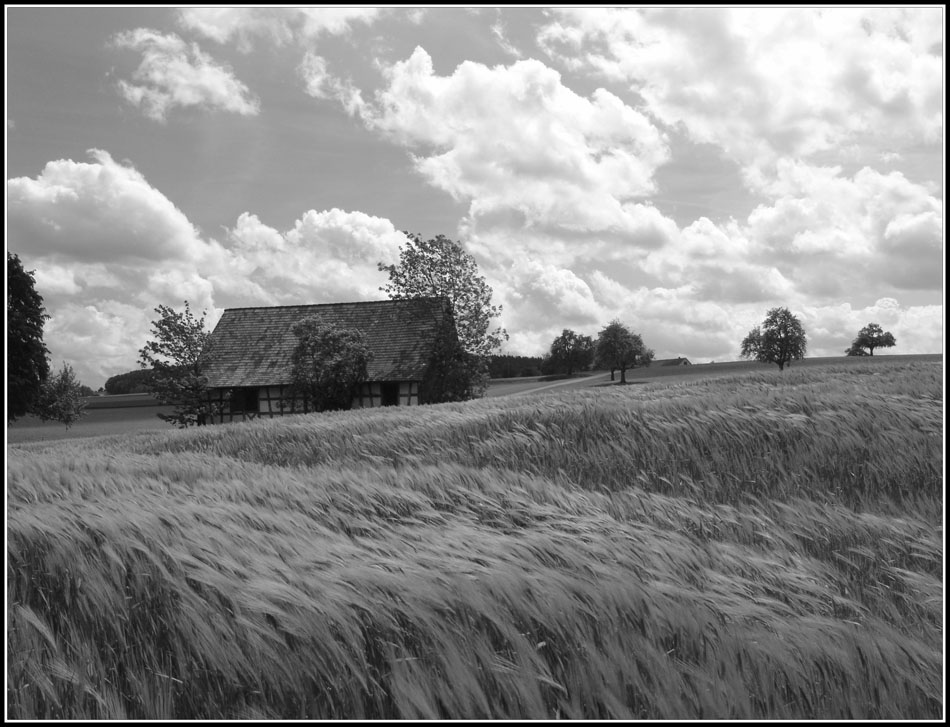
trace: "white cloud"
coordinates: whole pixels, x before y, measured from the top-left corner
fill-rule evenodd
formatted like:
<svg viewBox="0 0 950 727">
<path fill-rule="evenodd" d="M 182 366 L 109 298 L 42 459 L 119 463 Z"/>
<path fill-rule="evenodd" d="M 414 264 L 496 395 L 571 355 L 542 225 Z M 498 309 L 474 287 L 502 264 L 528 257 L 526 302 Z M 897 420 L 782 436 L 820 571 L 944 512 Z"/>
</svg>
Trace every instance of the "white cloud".
<svg viewBox="0 0 950 727">
<path fill-rule="evenodd" d="M 589 69 L 630 86 L 645 101 L 648 112 L 668 125 L 683 124 L 695 141 L 717 144 L 744 167 L 748 184 L 766 184 L 776 161 L 783 156 L 803 156 L 865 146 L 892 152 L 904 145 L 939 142 L 942 135 L 942 10 L 938 8 L 889 9 L 845 8 L 699 8 L 589 9 L 561 9 L 541 31 L 537 40 L 552 58 L 575 70 Z"/>
<path fill-rule="evenodd" d="M 31 250 L 43 254 L 58 254 L 72 260 L 85 261 L 92 255 L 99 259 L 121 262 L 132 260 L 153 261 L 188 255 L 200 242 L 197 231 L 181 211 L 132 167 L 119 164 L 105 151 L 94 149 L 88 151 L 94 162 L 86 163 L 63 159 L 49 162 L 37 178 L 18 177 L 7 181 L 8 224 L 10 235 L 29 242 Z"/>
<path fill-rule="evenodd" d="M 250 52 L 254 39 L 262 39 L 279 46 L 294 42 L 302 43 L 316 39 L 323 35 L 342 35 L 348 33 L 356 23 L 368 24 L 374 21 L 380 12 L 379 8 L 357 7 L 263 8 L 242 7 L 238 8 L 187 8 L 179 11 L 179 21 L 182 27 L 222 44 L 234 40 L 241 52 Z"/>
<path fill-rule="evenodd" d="M 351 82 L 338 78 L 328 71 L 326 59 L 314 53 L 308 51 L 298 68 L 298 72 L 304 81 L 306 93 L 315 98 L 337 100 L 352 115 L 361 112 L 365 105 L 360 91 Z"/>
<path fill-rule="evenodd" d="M 451 76 L 436 76 L 430 56 L 420 47 L 409 58 L 384 70 L 388 86 L 360 111 L 366 125 L 413 151 L 416 168 L 430 183 L 459 199 L 471 199 L 470 217 L 489 220 L 493 215 L 517 214 L 527 227 L 559 228 L 569 231 L 607 231 L 628 236 L 640 226 L 639 209 L 628 204 L 654 191 L 653 172 L 670 157 L 667 142 L 650 120 L 604 89 L 598 89 L 587 99 L 566 88 L 557 72 L 532 59 L 492 68 L 471 61 L 460 64 Z"/>
<path fill-rule="evenodd" d="M 164 35 L 154 30 L 140 28 L 115 34 L 112 44 L 119 48 L 125 48 L 142 53 L 142 62 L 132 75 L 133 83 L 121 79 L 118 84 L 119 93 L 131 104 L 141 109 L 146 116 L 157 121 L 165 121 L 172 109 L 193 107 L 237 113 L 243 115 L 256 115 L 259 111 L 259 101 L 251 95 L 247 86 L 235 78 L 230 69 L 215 62 L 195 44 L 188 44 L 175 34 Z"/>
<path fill-rule="evenodd" d="M 750 215 L 744 231 L 756 244 L 750 258 L 759 262 L 773 261 L 797 281 L 799 290 L 825 297 L 841 296 L 858 289 L 897 291 L 911 289 L 940 291 L 942 283 L 942 204 L 926 187 L 911 182 L 896 170 L 885 175 L 868 168 L 861 169 L 851 179 L 841 175 L 839 168 L 819 168 L 800 163 L 781 162 L 778 167 L 777 180 L 768 187 L 775 201 L 758 206 Z"/>
</svg>

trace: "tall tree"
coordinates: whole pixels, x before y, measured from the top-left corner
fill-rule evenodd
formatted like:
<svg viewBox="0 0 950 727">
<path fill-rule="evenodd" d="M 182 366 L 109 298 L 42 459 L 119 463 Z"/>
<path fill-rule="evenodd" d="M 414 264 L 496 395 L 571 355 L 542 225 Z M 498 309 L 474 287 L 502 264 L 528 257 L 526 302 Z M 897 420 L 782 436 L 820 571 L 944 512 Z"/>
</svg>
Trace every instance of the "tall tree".
<svg viewBox="0 0 950 727">
<path fill-rule="evenodd" d="M 424 241 L 420 235 L 405 232 L 409 240 L 407 245 L 399 247 L 400 257 L 398 264 L 388 265 L 378 263 L 378 270 L 388 273 L 389 282 L 379 290 L 387 293 L 391 300 L 422 297 L 445 297 L 451 302 L 459 341 L 464 351 L 485 359 L 509 337 L 501 326 L 489 331 L 492 320 L 500 315 L 503 307 L 491 305 L 492 289 L 480 274 L 474 258 L 458 243 L 442 235 Z"/>
<path fill-rule="evenodd" d="M 175 424 L 181 428 L 205 423 L 214 411 L 214 406 L 209 402 L 207 378 L 202 374 L 202 354 L 208 355 L 210 333 L 205 330 L 205 310 L 198 319 L 190 310 L 189 302 L 185 301 L 185 312 L 178 312 L 169 306 L 161 305 L 154 309 L 160 317 L 152 322 L 151 332 L 153 336 L 139 352 L 139 362 L 142 368 L 151 369 L 152 374 L 148 382 L 149 390 L 161 404 L 171 405 L 175 407 L 171 414 L 157 413 L 158 418 Z"/>
<path fill-rule="evenodd" d="M 868 350 L 870 356 L 874 355 L 874 349 L 892 347 L 896 345 L 896 340 L 890 332 L 883 331 L 880 325 L 876 323 L 870 323 L 860 330 L 857 336 L 853 341 L 851 346 L 845 353 L 850 356 L 857 355 L 864 355 L 864 349 Z"/>
<path fill-rule="evenodd" d="M 620 383 L 626 384 L 625 372 L 628 368 L 632 368 L 641 362 L 646 349 L 640 335 L 632 332 L 618 320 L 614 320 L 600 331 L 595 347 L 595 363 L 598 367 L 609 368 L 612 372 L 619 369 L 621 376 Z"/>
<path fill-rule="evenodd" d="M 48 359 L 49 352 L 43 341 L 43 327 L 49 316 L 45 313 L 42 296 L 35 289 L 34 271 L 25 271 L 17 255 L 7 252 L 7 325 L 8 329 L 7 360 L 7 418 L 9 422 L 28 413 L 40 394 L 43 382 L 47 380 L 50 370 Z"/>
<path fill-rule="evenodd" d="M 551 364 L 557 369 L 565 369 L 567 376 L 571 376 L 575 369 L 581 369 L 591 364 L 594 354 L 594 343 L 590 336 L 581 335 L 569 329 L 563 329 L 562 334 L 553 341 L 549 353 Z"/>
<path fill-rule="evenodd" d="M 292 327 L 297 343 L 292 355 L 292 374 L 291 399 L 293 403 L 299 399 L 303 401 L 305 411 L 345 410 L 350 408 L 359 384 L 366 380 L 370 354 L 363 335 L 360 331 L 323 323 L 319 317 L 307 317 L 295 323 Z"/>
<path fill-rule="evenodd" d="M 751 358 L 764 363 L 776 363 L 781 371 L 789 361 L 803 359 L 807 345 L 806 335 L 800 321 L 786 308 L 774 308 L 769 310 L 763 324 L 752 329 L 742 341 L 740 355 L 745 358 Z"/>
</svg>

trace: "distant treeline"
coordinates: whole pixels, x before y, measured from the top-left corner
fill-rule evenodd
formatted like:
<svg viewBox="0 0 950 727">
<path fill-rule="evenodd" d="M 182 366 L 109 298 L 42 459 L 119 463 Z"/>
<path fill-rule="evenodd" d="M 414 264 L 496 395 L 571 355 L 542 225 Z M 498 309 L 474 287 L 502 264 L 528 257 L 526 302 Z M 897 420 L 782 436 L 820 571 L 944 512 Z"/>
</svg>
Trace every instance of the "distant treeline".
<svg viewBox="0 0 950 727">
<path fill-rule="evenodd" d="M 115 395 L 122 394 L 146 393 L 150 390 L 148 384 L 153 372 L 148 369 L 140 369 L 117 375 L 109 378 L 106 382 L 104 387 L 107 394 Z"/>
<path fill-rule="evenodd" d="M 538 376 L 542 374 L 542 357 L 534 357 L 503 355 L 492 356 L 489 367 L 490 378 L 509 378 L 525 376 Z"/>
</svg>

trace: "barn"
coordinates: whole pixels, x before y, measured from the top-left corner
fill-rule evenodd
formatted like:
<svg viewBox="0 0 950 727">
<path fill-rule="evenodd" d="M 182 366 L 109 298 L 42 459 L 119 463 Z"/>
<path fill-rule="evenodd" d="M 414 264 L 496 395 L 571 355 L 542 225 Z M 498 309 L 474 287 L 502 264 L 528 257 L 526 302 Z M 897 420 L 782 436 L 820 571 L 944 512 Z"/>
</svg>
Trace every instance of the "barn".
<svg viewBox="0 0 950 727">
<path fill-rule="evenodd" d="M 692 365 L 688 358 L 682 357 L 677 358 L 669 359 L 659 359 L 652 361 L 651 366 L 677 366 Z"/>
<path fill-rule="evenodd" d="M 292 356 L 297 340 L 292 331 L 292 325 L 303 318 L 316 317 L 325 323 L 359 330 L 363 335 L 371 355 L 368 365 L 368 377 L 353 398 L 352 407 L 409 406 L 420 404 L 420 387 L 426 379 L 435 346 L 440 334 L 458 341 L 450 304 L 443 298 L 416 298 L 412 299 L 326 304 L 226 309 L 211 335 L 203 359 L 203 373 L 208 377 L 209 397 L 216 412 L 212 420 L 216 423 L 277 416 L 290 412 L 289 387 L 292 381 Z"/>
</svg>

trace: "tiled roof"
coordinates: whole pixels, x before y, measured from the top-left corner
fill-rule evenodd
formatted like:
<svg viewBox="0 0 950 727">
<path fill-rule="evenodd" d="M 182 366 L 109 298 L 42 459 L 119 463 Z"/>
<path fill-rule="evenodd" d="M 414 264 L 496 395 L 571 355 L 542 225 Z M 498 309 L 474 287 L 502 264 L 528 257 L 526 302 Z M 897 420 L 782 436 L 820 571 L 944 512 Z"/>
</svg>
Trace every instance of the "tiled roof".
<svg viewBox="0 0 950 727">
<path fill-rule="evenodd" d="M 422 381 L 437 333 L 452 318 L 446 301 L 438 298 L 419 298 L 414 299 L 330 304 L 226 309 L 211 335 L 204 368 L 211 387 L 233 387 L 289 384 L 291 380 L 292 356 L 297 340 L 291 329 L 293 324 L 306 317 L 317 317 L 326 323 L 360 330 L 372 355 L 368 367 L 368 381 Z"/>
</svg>

